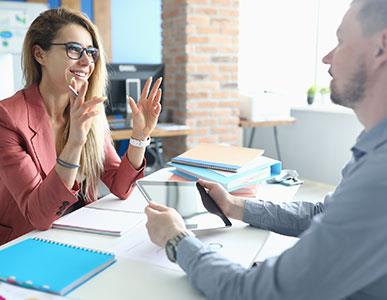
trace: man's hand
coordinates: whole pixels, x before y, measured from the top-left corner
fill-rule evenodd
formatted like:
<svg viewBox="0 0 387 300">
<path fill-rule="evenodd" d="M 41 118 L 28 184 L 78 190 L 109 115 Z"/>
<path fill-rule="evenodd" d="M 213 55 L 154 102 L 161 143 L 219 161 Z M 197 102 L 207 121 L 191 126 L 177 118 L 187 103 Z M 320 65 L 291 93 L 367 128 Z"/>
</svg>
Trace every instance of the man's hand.
<svg viewBox="0 0 387 300">
<path fill-rule="evenodd" d="M 180 232 L 186 231 L 186 227 L 182 218 L 177 212 L 176 210 L 156 203 L 151 201 L 148 206 L 144 209 L 148 219 L 146 226 L 149 235 L 152 242 L 161 247 L 165 247 L 168 240 L 175 237 Z"/>
<path fill-rule="evenodd" d="M 239 220 L 243 220 L 243 213 L 245 201 L 244 199 L 234 196 L 227 192 L 220 184 L 214 182 L 206 181 L 201 179 L 197 182 L 209 191 L 208 193 L 214 200 L 219 206 L 226 216 L 235 219 Z"/>
</svg>

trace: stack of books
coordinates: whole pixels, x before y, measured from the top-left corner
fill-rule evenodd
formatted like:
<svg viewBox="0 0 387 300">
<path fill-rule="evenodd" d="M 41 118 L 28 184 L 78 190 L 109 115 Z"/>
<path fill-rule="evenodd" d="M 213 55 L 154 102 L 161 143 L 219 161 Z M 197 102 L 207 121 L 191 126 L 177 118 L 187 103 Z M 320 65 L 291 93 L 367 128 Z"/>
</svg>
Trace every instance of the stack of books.
<svg viewBox="0 0 387 300">
<path fill-rule="evenodd" d="M 264 151 L 261 149 L 255 149 L 240 147 L 215 144 L 200 144 L 195 147 L 172 159 L 169 165 L 175 167 L 174 173 L 179 176 L 192 180 L 201 179 L 218 182 L 229 192 L 234 191 L 249 186 L 255 185 L 281 173 L 282 166 L 281 162 L 267 157 L 263 156 Z"/>
</svg>

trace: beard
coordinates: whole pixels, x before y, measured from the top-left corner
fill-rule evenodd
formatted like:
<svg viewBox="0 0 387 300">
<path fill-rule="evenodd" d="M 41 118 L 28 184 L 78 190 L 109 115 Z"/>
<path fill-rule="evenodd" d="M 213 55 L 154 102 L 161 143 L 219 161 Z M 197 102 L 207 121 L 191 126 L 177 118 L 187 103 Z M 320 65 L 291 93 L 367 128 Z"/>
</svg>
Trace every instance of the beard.
<svg viewBox="0 0 387 300">
<path fill-rule="evenodd" d="M 366 68 L 363 62 L 357 70 L 350 81 L 344 87 L 343 91 L 339 92 L 338 88 L 332 80 L 331 85 L 331 99 L 333 103 L 346 107 L 353 109 L 363 98 L 365 93 L 365 89 L 367 78 Z"/>
</svg>

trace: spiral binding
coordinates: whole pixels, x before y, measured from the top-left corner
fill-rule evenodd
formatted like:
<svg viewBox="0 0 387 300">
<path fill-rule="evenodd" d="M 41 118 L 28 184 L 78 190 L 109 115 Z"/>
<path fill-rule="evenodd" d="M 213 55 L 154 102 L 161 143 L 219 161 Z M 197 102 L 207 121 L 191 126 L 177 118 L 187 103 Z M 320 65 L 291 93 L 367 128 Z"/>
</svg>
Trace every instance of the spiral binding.
<svg viewBox="0 0 387 300">
<path fill-rule="evenodd" d="M 113 253 L 99 250 L 88 248 L 74 245 L 60 242 L 55 241 L 41 238 L 35 237 L 34 237 L 31 239 L 38 241 L 47 243 L 57 245 L 74 249 L 81 250 L 85 251 L 99 254 L 106 255 L 114 256 L 114 254 Z"/>
</svg>

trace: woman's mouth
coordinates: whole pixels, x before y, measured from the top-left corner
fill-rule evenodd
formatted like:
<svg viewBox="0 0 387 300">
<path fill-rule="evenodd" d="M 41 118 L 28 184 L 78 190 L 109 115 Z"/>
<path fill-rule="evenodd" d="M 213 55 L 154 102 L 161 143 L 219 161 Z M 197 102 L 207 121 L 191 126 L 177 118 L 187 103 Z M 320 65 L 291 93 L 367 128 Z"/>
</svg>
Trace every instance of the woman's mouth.
<svg viewBox="0 0 387 300">
<path fill-rule="evenodd" d="M 82 71 L 78 71 L 73 70 L 69 71 L 77 77 L 80 78 L 87 78 L 87 73 Z"/>
</svg>

